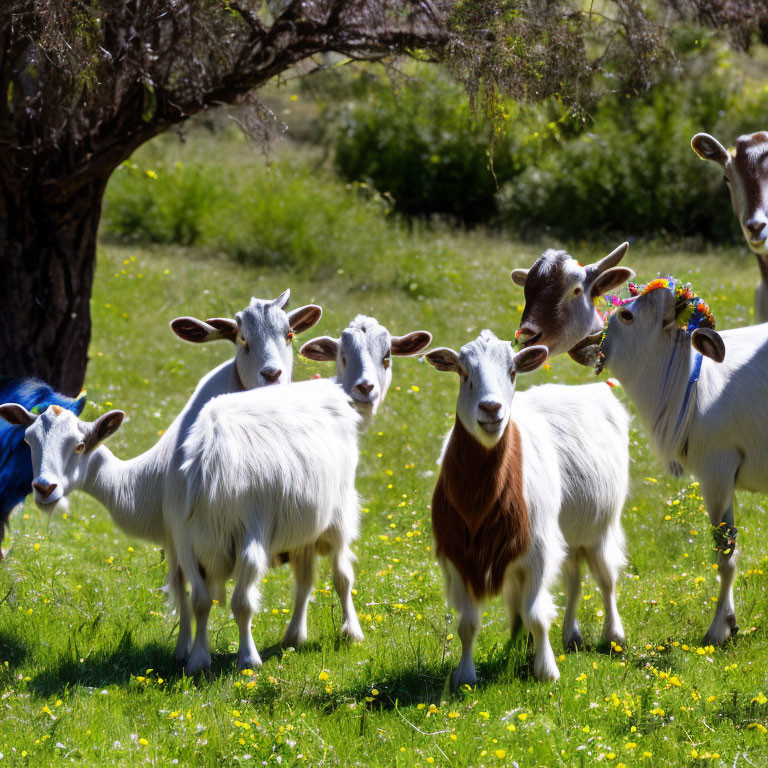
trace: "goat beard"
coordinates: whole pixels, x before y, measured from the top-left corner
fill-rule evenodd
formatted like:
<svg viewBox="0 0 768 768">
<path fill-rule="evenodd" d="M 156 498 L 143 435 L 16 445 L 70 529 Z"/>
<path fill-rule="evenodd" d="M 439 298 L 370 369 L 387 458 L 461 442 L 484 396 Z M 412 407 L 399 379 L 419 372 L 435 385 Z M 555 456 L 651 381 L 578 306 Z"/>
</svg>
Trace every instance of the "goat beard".
<svg viewBox="0 0 768 768">
<path fill-rule="evenodd" d="M 581 365 L 588 367 L 592 367 L 596 364 L 602 333 L 602 329 L 598 333 L 588 336 L 573 347 L 568 352 L 569 356 L 576 362 Z"/>
<path fill-rule="evenodd" d="M 69 497 L 64 496 L 52 504 L 46 505 L 37 505 L 40 510 L 49 516 L 56 512 L 68 513 L 69 509 Z"/>
</svg>

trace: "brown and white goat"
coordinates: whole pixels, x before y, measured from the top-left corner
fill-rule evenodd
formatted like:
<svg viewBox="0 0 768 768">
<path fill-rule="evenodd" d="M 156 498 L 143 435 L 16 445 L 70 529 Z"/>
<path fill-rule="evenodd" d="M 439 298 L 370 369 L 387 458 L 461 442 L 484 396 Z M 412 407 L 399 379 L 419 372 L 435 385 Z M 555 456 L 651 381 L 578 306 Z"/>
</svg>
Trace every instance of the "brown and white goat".
<svg viewBox="0 0 768 768">
<path fill-rule="evenodd" d="M 575 387 L 546 384 L 515 396 L 515 374 L 534 370 L 547 359 L 547 347 L 531 346 L 515 354 L 512 346 L 485 329 L 477 339 L 462 347 L 460 354 L 446 347 L 427 352 L 426 359 L 439 370 L 458 372 L 461 379 L 455 424 L 445 446 L 440 474 L 433 497 L 432 522 L 438 560 L 445 577 L 448 601 L 460 614 L 458 631 L 462 644 L 462 658 L 452 677 L 453 687 L 477 682 L 472 649 L 480 625 L 480 601 L 503 592 L 514 634 L 521 624 L 534 636 L 534 676 L 540 680 L 557 680 L 559 673 L 548 637 L 555 609 L 550 590 L 564 560 L 568 597 L 563 629 L 565 647 L 580 647 L 582 639 L 575 615 L 580 593 L 580 561 L 584 555 L 603 595 L 605 608 L 604 635 L 607 641 L 623 642 L 624 634 L 616 603 L 616 582 L 624 560 L 624 538 L 619 519 L 628 487 L 628 415 L 604 383 Z"/>
<path fill-rule="evenodd" d="M 515 269 L 510 273 L 513 281 L 524 288 L 526 302 L 516 337 L 524 347 L 539 344 L 547 346 L 551 357 L 566 352 L 579 363 L 586 364 L 581 343 L 588 335 L 602 331 L 603 320 L 595 306 L 595 299 L 632 278 L 634 274 L 632 270 L 618 265 L 628 249 L 626 241 L 601 260 L 584 267 L 565 251 L 547 250 L 536 261 L 530 269 Z"/>
<path fill-rule="evenodd" d="M 755 320 L 759 323 L 768 322 L 768 132 L 762 131 L 740 136 L 736 141 L 735 147 L 729 151 L 714 137 L 705 133 L 696 133 L 691 142 L 692 148 L 700 158 L 716 162 L 722 167 L 725 181 L 730 191 L 732 206 L 743 234 L 752 252 L 756 255 L 760 273 L 760 281 L 755 293 Z"/>
</svg>

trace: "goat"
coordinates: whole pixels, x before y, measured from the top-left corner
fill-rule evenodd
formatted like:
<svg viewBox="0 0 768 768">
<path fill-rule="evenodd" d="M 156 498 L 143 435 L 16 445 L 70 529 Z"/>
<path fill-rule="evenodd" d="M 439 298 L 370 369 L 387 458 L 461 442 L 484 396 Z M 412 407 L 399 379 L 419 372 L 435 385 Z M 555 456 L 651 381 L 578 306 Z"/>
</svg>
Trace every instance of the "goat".
<svg viewBox="0 0 768 768">
<path fill-rule="evenodd" d="M 340 384 L 360 409 L 364 417 L 362 423 L 363 428 L 368 428 L 378 409 L 386 397 L 392 379 L 391 356 L 414 356 L 419 354 L 431 343 L 432 337 L 428 331 L 415 331 L 402 336 L 392 336 L 386 327 L 380 324 L 375 318 L 357 314 L 338 339 L 327 335 L 307 341 L 299 351 L 302 356 L 314 361 L 336 361 L 335 381 Z"/>
<path fill-rule="evenodd" d="M 209 374 L 216 394 L 254 389 L 263 386 L 290 382 L 293 362 L 292 341 L 295 335 L 315 325 L 322 316 L 322 308 L 312 304 L 301 307 L 288 313 L 284 309 L 290 297 L 290 290 L 286 290 L 277 298 L 272 301 L 252 298 L 249 306 L 236 314 L 234 320 L 227 318 L 214 318 L 204 321 L 191 317 L 180 317 L 171 321 L 171 329 L 182 339 L 195 343 L 202 343 L 224 339 L 236 343 L 236 353 L 233 359 L 224 363 Z"/>
<path fill-rule="evenodd" d="M 136 458 L 120 464 L 121 491 L 108 498 L 105 505 L 118 526 L 128 533 L 164 545 L 168 561 L 168 586 L 179 613 L 179 632 L 175 652 L 176 659 L 183 661 L 188 656 L 192 638 L 191 615 L 183 574 L 173 555 L 173 549 L 165 544 L 162 529 L 164 509 L 163 489 L 166 476 L 178 472 L 183 459 L 183 443 L 204 405 L 218 395 L 241 390 L 248 385 L 256 387 L 290 380 L 292 365 L 292 334 L 305 330 L 316 323 L 322 312 L 320 306 L 308 305 L 287 313 L 283 309 L 290 295 L 288 290 L 274 300 L 252 299 L 249 306 L 237 315 L 235 320 L 214 319 L 207 323 L 191 318 L 178 318 L 172 322 L 173 329 L 180 337 L 200 343 L 220 339 L 234 340 L 238 346 L 235 357 L 219 365 L 203 377 L 188 402 L 154 446 Z M 56 485 L 44 479 L 34 486 L 36 502 L 42 509 L 50 511 L 62 495 L 60 490 L 55 494 Z M 18 411 L 0 409 L 10 423 L 23 426 L 27 419 Z M 279 367 L 279 374 L 270 378 L 262 373 L 265 367 L 272 371 Z M 105 423 L 98 420 L 88 430 L 105 429 Z M 119 417 L 108 419 L 110 425 Z"/>
<path fill-rule="evenodd" d="M 577 362 L 587 365 L 590 355 L 584 351 L 584 340 L 588 335 L 602 332 L 603 319 L 595 306 L 595 301 L 603 294 L 631 279 L 634 274 L 631 269 L 617 265 L 625 255 L 629 245 L 625 242 L 599 261 L 585 267 L 564 251 L 548 250 L 539 257 L 530 269 L 513 269 L 511 274 L 513 281 L 524 288 L 526 302 L 516 337 L 523 347 L 538 344 L 548 346 L 551 357 L 566 352 Z"/>
<path fill-rule="evenodd" d="M 23 440 L 23 430 L 0 420 L 0 560 L 3 559 L 2 545 L 11 512 L 18 505 L 22 504 L 31 489 L 33 474 L 30 450 Z M 33 378 L 15 378 L 0 376 L 0 403 L 15 402 L 22 404 L 25 408 L 39 412 L 46 410 L 49 405 L 55 404 L 71 411 L 77 416 L 81 413 L 85 405 L 85 391 L 76 398 L 70 398 L 54 391 L 48 384 Z"/>
<path fill-rule="evenodd" d="M 306 342 L 299 351 L 302 356 L 315 361 L 336 361 L 336 376 L 331 380 L 339 384 L 348 395 L 361 416 L 359 428 L 362 433 L 369 428 L 374 416 L 385 399 L 392 380 L 391 356 L 416 356 L 431 343 L 432 337 L 428 331 L 417 331 L 395 337 L 373 317 L 358 315 L 349 324 L 338 339 L 330 336 L 319 337 Z M 310 550 L 305 549 L 298 552 L 280 552 L 277 560 L 281 562 L 290 561 L 294 573 L 295 587 L 295 609 L 281 644 L 298 648 L 307 640 L 307 610 L 310 593 L 315 580 L 315 560 Z M 349 630 L 345 633 L 351 640 L 362 640 L 362 634 Z"/>
<path fill-rule="evenodd" d="M 768 131 L 743 135 L 737 138 L 735 148 L 729 151 L 714 137 L 706 133 L 697 133 L 691 141 L 691 147 L 701 159 L 717 162 L 723 169 L 725 182 L 729 189 L 733 209 L 749 248 L 755 254 L 760 272 L 760 280 L 755 293 L 755 318 L 758 323 L 768 322 L 768 174 L 765 169 L 768 156 Z"/>
<path fill-rule="evenodd" d="M 503 591 L 513 636 L 522 624 L 535 640 L 534 676 L 540 680 L 557 680 L 559 673 L 548 635 L 555 610 L 549 589 L 565 560 L 567 600 L 562 639 L 566 648 L 581 647 L 582 640 L 576 614 L 580 593 L 580 561 L 584 555 L 602 593 L 605 610 L 603 633 L 606 642 L 624 643 L 624 631 L 616 603 L 616 581 L 625 559 L 620 515 L 628 489 L 628 414 L 604 384 L 575 386 L 543 385 L 515 395 L 516 374 L 535 370 L 548 358 L 546 346 L 530 346 L 515 354 L 512 346 L 486 329 L 458 353 L 446 347 L 428 351 L 425 359 L 439 370 L 457 372 L 461 378 L 455 424 L 445 446 L 442 466 L 433 497 L 432 522 L 436 554 L 445 578 L 448 601 L 460 614 L 458 631 L 462 644 L 462 658 L 452 677 L 453 687 L 477 682 L 472 651 L 480 623 L 479 602 Z"/>
<path fill-rule="evenodd" d="M 732 588 L 736 572 L 736 529 L 734 525 L 734 497 L 736 489 L 768 493 L 768 376 L 768 324 L 717 332 L 705 302 L 694 296 L 689 285 L 667 278 L 653 281 L 634 298 L 623 303 L 610 315 L 601 347 L 601 362 L 619 379 L 648 431 L 659 459 L 674 475 L 693 474 L 700 482 L 705 505 L 713 530 L 718 557 L 720 589 L 715 615 L 704 639 L 704 644 L 721 645 L 737 632 Z"/>
</svg>

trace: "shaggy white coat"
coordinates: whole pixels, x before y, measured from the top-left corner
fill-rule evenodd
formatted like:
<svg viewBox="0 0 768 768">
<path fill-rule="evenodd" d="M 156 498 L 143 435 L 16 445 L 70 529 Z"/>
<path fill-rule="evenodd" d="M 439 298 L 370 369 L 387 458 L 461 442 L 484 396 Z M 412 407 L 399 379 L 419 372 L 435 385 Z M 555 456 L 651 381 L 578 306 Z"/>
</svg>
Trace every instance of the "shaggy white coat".
<svg viewBox="0 0 768 768">
<path fill-rule="evenodd" d="M 716 362 L 707 356 L 703 357 L 699 378 L 684 409 L 686 390 L 696 355 L 690 335 L 678 331 L 674 313 L 674 301 L 669 290 L 658 289 L 642 296 L 626 307 L 623 321 L 615 314 L 609 322 L 604 348 L 607 366 L 620 380 L 646 428 L 659 458 L 674 475 L 693 474 L 699 481 L 711 524 L 716 527 L 723 523 L 728 527 L 734 526 L 734 493 L 736 489 L 768 493 L 768 324 L 719 332 L 725 347 L 724 361 Z M 736 569 L 735 548 L 719 557 L 720 594 L 714 618 L 704 640 L 705 644 L 722 644 L 737 630 L 732 592 Z"/>
</svg>

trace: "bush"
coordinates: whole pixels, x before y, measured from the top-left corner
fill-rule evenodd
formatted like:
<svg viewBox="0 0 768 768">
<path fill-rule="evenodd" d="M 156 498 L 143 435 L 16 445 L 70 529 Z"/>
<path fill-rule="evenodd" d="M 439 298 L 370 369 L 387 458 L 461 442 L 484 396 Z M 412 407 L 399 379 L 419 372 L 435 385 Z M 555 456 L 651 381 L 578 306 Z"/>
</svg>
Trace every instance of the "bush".
<svg viewBox="0 0 768 768">
<path fill-rule="evenodd" d="M 309 163 L 275 162 L 270 166 L 233 136 L 190 142 L 195 147 L 183 147 L 173 136 L 160 137 L 118 168 L 109 182 L 105 198 L 103 232 L 120 240 L 203 246 L 254 264 L 304 266 L 314 269 L 342 265 L 364 259 L 373 243 L 389 237 L 387 201 L 357 185 L 346 185 L 313 169 Z"/>
<path fill-rule="evenodd" d="M 412 278 L 413 263 L 434 254 L 434 244 L 428 244 L 402 222 L 391 217 L 391 200 L 362 183 L 345 184 L 318 168 L 314 158 L 303 157 L 292 148 L 292 160 L 279 159 L 269 165 L 236 133 L 200 136 L 199 131 L 184 145 L 171 135 L 157 137 L 116 170 L 107 186 L 102 221 L 102 235 L 121 241 L 189 245 L 224 254 L 250 264 L 304 268 L 311 277 L 341 270 L 371 286 L 397 284 L 411 293 L 424 293 L 426 289 Z"/>
<path fill-rule="evenodd" d="M 487 221 L 495 214 L 497 185 L 490 167 L 490 152 L 495 130 L 487 121 L 474 118 L 463 89 L 438 68 L 431 66 L 420 70 L 419 76 L 402 89 L 396 89 L 388 82 L 371 82 L 367 91 L 338 117 L 338 128 L 333 142 L 336 168 L 347 180 L 365 180 L 377 189 L 392 195 L 398 210 L 410 215 L 442 214 L 470 223 Z M 513 173 L 512 135 L 496 138 L 494 145 L 494 172 L 499 178 L 509 179 Z"/>
<path fill-rule="evenodd" d="M 334 140 L 337 169 L 348 179 L 364 179 L 381 191 L 392 193 L 397 209 L 411 215 L 451 214 L 465 221 L 500 224 L 525 234 L 540 234 L 542 228 L 571 239 L 603 231 L 637 235 L 668 233 L 678 236 L 698 236 L 721 241 L 739 237 L 727 190 L 715 170 L 701 163 L 690 148 L 690 138 L 704 129 L 730 142 L 741 133 L 757 130 L 767 125 L 766 90 L 743 87 L 743 74 L 735 73 L 731 56 L 695 31 L 687 39 L 678 40 L 677 50 L 683 52 L 681 65 L 647 93 L 628 98 L 618 95 L 605 97 L 588 118 L 568 116 L 561 104 L 550 102 L 502 116 L 499 126 L 506 132 L 494 142 L 494 177 L 489 170 L 486 152 L 493 132 L 486 122 L 474 123 L 463 91 L 433 68 L 397 93 L 387 84 L 374 85 L 340 116 Z"/>
<path fill-rule="evenodd" d="M 500 198 L 501 219 L 515 229 L 550 228 L 574 237 L 609 229 L 631 234 L 668 233 L 678 236 L 699 236 L 714 240 L 727 240 L 738 234 L 727 191 L 719 173 L 700 162 L 689 146 L 693 135 L 702 130 L 710 131 L 731 142 L 742 130 L 752 108 L 742 94 L 732 93 L 724 77 L 716 74 L 706 78 L 666 81 L 641 98 L 633 101 L 612 98 L 602 102 L 589 128 L 575 137 L 563 137 L 554 132 L 538 141 L 537 159 L 527 164 L 523 172 L 504 183 Z"/>
</svg>

